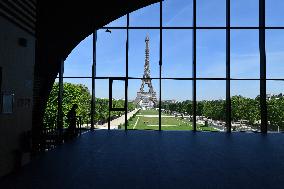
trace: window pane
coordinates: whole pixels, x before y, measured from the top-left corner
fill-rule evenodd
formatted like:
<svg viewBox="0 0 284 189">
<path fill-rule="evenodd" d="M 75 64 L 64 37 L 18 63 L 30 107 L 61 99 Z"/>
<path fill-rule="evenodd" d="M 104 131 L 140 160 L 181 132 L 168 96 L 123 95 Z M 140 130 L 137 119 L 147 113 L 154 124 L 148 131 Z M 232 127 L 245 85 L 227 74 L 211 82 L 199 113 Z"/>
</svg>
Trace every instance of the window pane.
<svg viewBox="0 0 284 189">
<path fill-rule="evenodd" d="M 251 81 L 245 80 L 247 81 L 241 80 L 243 81 L 231 81 L 231 87 L 232 119 L 232 131 L 260 131 L 260 113 L 259 90 L 259 81 Z"/>
<path fill-rule="evenodd" d="M 160 3 L 157 3 L 150 5 L 130 13 L 130 26 L 133 27 L 159 27 L 160 25 Z"/>
<path fill-rule="evenodd" d="M 197 30 L 197 58 L 196 56 L 197 62 L 197 77 L 202 78 L 210 78 L 208 77 L 217 78 L 224 78 L 226 75 L 226 41 L 225 30 Z"/>
<path fill-rule="evenodd" d="M 284 1 L 282 0 L 266 0 L 266 26 L 284 26 L 283 12 L 284 8 Z"/>
<path fill-rule="evenodd" d="M 259 24 L 259 0 L 238 0 L 234 1 L 231 1 L 231 26 L 248 26 L 246 27 L 258 26 Z"/>
<path fill-rule="evenodd" d="M 89 35 L 89 36 L 80 42 L 72 51 L 67 58 L 64 63 L 64 77 L 91 77 L 92 75 L 93 54 L 93 35 Z"/>
<path fill-rule="evenodd" d="M 109 92 L 111 86 L 109 86 L 109 80 L 107 79 L 96 79 L 95 82 L 95 95 L 96 99 L 95 104 L 95 128 L 100 129 L 108 129 L 108 120 L 110 117 L 110 129 L 124 129 L 125 117 L 124 118 L 125 111 L 110 111 L 109 113 Z M 123 108 L 125 103 L 125 92 L 124 88 L 125 84 L 124 81 L 116 80 L 114 82 L 113 80 L 112 91 L 112 102 L 113 108 Z"/>
<path fill-rule="evenodd" d="M 284 82 L 282 81 L 267 81 L 267 99 L 268 119 L 268 124 L 269 122 L 268 131 L 284 132 Z"/>
<path fill-rule="evenodd" d="M 193 13 L 192 4 L 193 6 L 192 0 L 167 0 L 163 2 L 163 26 L 168 27 L 184 26 L 191 27 L 192 25 L 192 17 Z"/>
<path fill-rule="evenodd" d="M 266 30 L 266 48 L 267 68 L 267 78 L 271 78 L 269 79 L 275 78 L 280 78 L 278 79 L 284 78 L 284 53 L 284 30 Z"/>
<path fill-rule="evenodd" d="M 197 26 L 205 26 L 209 27 L 210 26 L 226 26 L 226 0 L 197 0 Z"/>
<path fill-rule="evenodd" d="M 226 83 L 227 82 L 223 81 L 205 80 L 207 81 L 197 81 L 197 130 L 206 131 L 225 131 L 226 105 L 225 107 L 226 101 L 225 102 L 226 87 Z"/>
<path fill-rule="evenodd" d="M 125 81 L 123 80 L 114 80 L 112 84 L 112 108 L 123 108 L 125 107 L 124 103 L 125 99 Z"/>
<path fill-rule="evenodd" d="M 258 30 L 231 30 L 231 77 L 234 78 L 252 78 L 257 79 L 259 78 L 260 68 L 259 43 Z"/>
<path fill-rule="evenodd" d="M 142 82 L 140 79 L 130 79 L 128 83 L 129 83 L 128 88 L 129 101 L 128 108 L 130 108 L 130 105 L 137 107 L 139 110 L 136 114 L 132 116 L 128 123 L 128 128 L 130 129 L 147 130 L 158 130 L 158 111 L 157 106 L 158 108 L 159 94 L 159 80 L 157 79 L 152 79 L 151 81 L 153 88 L 154 92 L 153 94 L 155 95 L 150 95 L 150 93 L 148 93 L 150 89 L 148 85 L 146 83 L 144 86 L 144 91 L 141 93 L 139 93 Z M 157 102 L 154 98 L 156 96 Z"/>
<path fill-rule="evenodd" d="M 183 77 L 187 78 L 192 77 L 192 30 L 164 30 L 163 33 L 163 60 L 162 73 L 162 77 L 179 78 Z"/>
<path fill-rule="evenodd" d="M 97 76 L 106 77 L 125 77 L 126 57 L 126 30 L 112 30 L 111 33 L 107 32 L 104 31 L 106 30 L 99 30 L 98 32 L 97 43 L 97 55 L 96 70 Z"/>
<path fill-rule="evenodd" d="M 149 54 L 150 76 L 158 79 L 159 75 L 159 47 L 160 41 L 159 30 L 142 30 L 138 29 L 140 30 L 130 30 L 129 33 L 129 77 L 135 77 L 142 78 L 144 73 L 144 68 L 146 56 L 145 52 L 146 46 L 146 38 L 148 35 L 149 39 L 148 43 L 149 45 Z"/>
<path fill-rule="evenodd" d="M 162 112 L 162 120 L 161 124 L 162 130 L 192 130 L 192 81 L 188 80 L 184 81 L 185 80 L 162 80 L 162 102 L 161 106 Z"/>
<path fill-rule="evenodd" d="M 107 129 L 108 127 L 109 109 L 109 80 L 107 79 L 96 79 L 95 82 L 95 98 L 96 96 L 95 105 L 95 128 L 100 129 Z"/>
</svg>

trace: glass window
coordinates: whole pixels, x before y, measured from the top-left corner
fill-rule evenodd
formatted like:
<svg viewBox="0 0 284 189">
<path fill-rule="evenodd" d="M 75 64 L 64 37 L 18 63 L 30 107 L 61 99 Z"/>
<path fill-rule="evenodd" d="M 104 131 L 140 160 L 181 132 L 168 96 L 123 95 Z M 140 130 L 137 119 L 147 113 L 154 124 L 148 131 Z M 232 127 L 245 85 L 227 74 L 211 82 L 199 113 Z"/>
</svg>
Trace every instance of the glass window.
<svg viewBox="0 0 284 189">
<path fill-rule="evenodd" d="M 188 78 L 192 77 L 192 30 L 163 30 L 163 60 L 162 73 L 162 77 L 171 78 Z"/>
<path fill-rule="evenodd" d="M 72 51 L 68 56 L 65 61 L 64 64 L 64 77 L 91 77 L 92 75 L 93 54 L 93 35 L 91 34 L 79 43 Z"/>
<path fill-rule="evenodd" d="M 231 30 L 231 78 L 247 78 L 258 79 L 260 76 L 260 66 L 259 43 L 259 34 L 258 30 Z"/>
<path fill-rule="evenodd" d="M 197 37 L 196 56 L 197 77 L 200 78 L 222 78 L 226 77 L 226 41 L 225 30 L 197 30 Z"/>
<path fill-rule="evenodd" d="M 125 77 L 126 75 L 126 71 L 125 73 L 126 67 L 126 30 L 114 29 L 110 31 L 112 32 L 106 32 L 105 30 L 101 29 L 102 30 L 98 30 L 97 38 L 96 57 L 97 57 L 96 64 L 96 73 L 97 77 Z"/>
<path fill-rule="evenodd" d="M 158 130 L 159 120 L 158 101 L 159 103 L 159 80 L 157 79 L 152 79 L 151 82 L 153 91 L 153 95 L 151 97 L 149 92 L 150 90 L 149 85 L 145 84 L 142 92 L 141 93 L 140 89 L 142 86 L 142 80 L 138 79 L 130 79 L 128 83 L 129 83 L 128 88 L 129 101 L 128 102 L 128 109 L 132 110 L 130 109 L 138 108 L 139 111 L 134 114 L 130 119 L 128 124 L 128 128 L 130 129 L 143 130 Z"/>
<path fill-rule="evenodd" d="M 164 79 L 166 80 L 162 80 L 162 90 L 161 111 L 162 109 L 161 126 L 162 130 L 192 130 L 192 81 L 188 80 L 168 80 Z"/>
<path fill-rule="evenodd" d="M 192 0 L 167 0 L 163 2 L 163 26 L 166 27 L 177 27 L 181 26 L 186 27 L 192 27 L 193 9 L 193 4 Z"/>
<path fill-rule="evenodd" d="M 266 52 L 267 72 L 267 78 L 270 79 L 279 79 L 284 78 L 284 30 L 280 30 L 277 29 L 273 30 L 266 30 Z"/>
<path fill-rule="evenodd" d="M 197 11 L 197 26 L 209 27 L 220 26 L 218 27 L 225 26 L 226 26 L 226 0 L 197 0 L 196 3 L 197 3 L 196 7 Z"/>
<path fill-rule="evenodd" d="M 150 5 L 135 11 L 130 13 L 130 20 L 129 20 L 131 28 L 132 27 L 159 27 L 160 25 L 160 3 L 156 3 L 151 5 Z"/>
<path fill-rule="evenodd" d="M 150 73 L 150 77 L 154 78 L 158 78 L 159 76 L 159 65 L 160 39 L 159 30 L 154 29 L 156 30 L 151 29 L 147 30 L 141 29 L 134 29 L 129 31 L 129 55 L 128 53 L 129 59 L 129 77 L 131 77 L 142 78 L 144 73 L 144 68 L 146 56 L 145 49 L 146 51 L 146 37 L 148 36 L 149 42 L 148 40 L 149 52 L 149 59 Z"/>
<path fill-rule="evenodd" d="M 284 24 L 283 14 L 284 6 L 284 1 L 282 0 L 266 0 L 266 26 L 273 26 L 277 27 L 282 26 L 283 28 Z"/>
<path fill-rule="evenodd" d="M 259 0 L 234 0 L 236 1 L 231 1 L 231 26 L 239 26 L 254 27 L 258 27 L 259 25 Z"/>
<path fill-rule="evenodd" d="M 243 80 L 239 81 L 231 81 L 231 98 L 232 120 L 232 131 L 260 131 L 260 126 L 261 122 L 260 117 L 260 112 L 259 89 L 259 81 Z"/>
<path fill-rule="evenodd" d="M 226 83 L 225 81 L 215 80 L 199 80 L 201 81 L 197 81 L 196 91 L 197 99 L 197 113 L 196 117 L 197 123 L 197 130 L 206 131 L 225 131 L 226 109 Z"/>
<path fill-rule="evenodd" d="M 284 130 L 284 81 L 279 81 L 274 80 L 270 81 L 267 81 L 267 99 L 268 119 L 268 131 L 277 132 L 283 132 Z"/>
</svg>

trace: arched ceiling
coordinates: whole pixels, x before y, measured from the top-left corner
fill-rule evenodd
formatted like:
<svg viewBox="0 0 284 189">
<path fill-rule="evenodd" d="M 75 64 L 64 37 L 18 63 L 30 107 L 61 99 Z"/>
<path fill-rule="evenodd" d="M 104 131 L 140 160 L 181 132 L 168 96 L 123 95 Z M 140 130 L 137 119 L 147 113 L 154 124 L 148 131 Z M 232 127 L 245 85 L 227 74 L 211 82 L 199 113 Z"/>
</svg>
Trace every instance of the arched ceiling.
<svg viewBox="0 0 284 189">
<path fill-rule="evenodd" d="M 36 39 L 37 37 L 36 52 L 36 59 L 34 73 L 34 92 L 33 125 L 33 132 L 36 139 L 42 125 L 42 120 L 48 96 L 60 67 L 60 62 L 65 60 L 66 58 L 76 45 L 93 32 L 97 28 L 101 27 L 126 14 L 149 5 L 159 2 L 158 0 L 106 0 L 102 1 L 80 0 L 48 0 L 44 1 L 38 1 L 37 6 Z"/>
<path fill-rule="evenodd" d="M 62 58 L 66 58 L 68 55 L 78 43 L 93 32 L 96 27 L 101 27 L 118 18 L 128 13 L 151 4 L 159 1 L 157 0 L 107 0 L 103 1 L 77 0 L 65 0 L 55 1 L 49 0 L 47 1 L 39 1 L 37 32 L 37 36 L 41 44 L 43 44 L 46 50 L 50 51 L 50 53 L 62 56 Z"/>
</svg>

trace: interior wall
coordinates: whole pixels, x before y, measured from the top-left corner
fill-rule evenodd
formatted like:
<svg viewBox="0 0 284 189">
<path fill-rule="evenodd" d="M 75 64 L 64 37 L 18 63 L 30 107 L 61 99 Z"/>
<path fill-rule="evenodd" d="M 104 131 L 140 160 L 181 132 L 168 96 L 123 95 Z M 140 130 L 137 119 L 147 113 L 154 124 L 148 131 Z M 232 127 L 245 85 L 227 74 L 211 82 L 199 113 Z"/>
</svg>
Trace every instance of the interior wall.
<svg viewBox="0 0 284 189">
<path fill-rule="evenodd" d="M 14 93 L 13 114 L 4 114 L 0 113 L 0 177 L 10 172 L 29 161 L 30 155 L 24 145 L 28 143 L 29 140 L 24 140 L 28 142 L 23 142 L 23 134 L 31 130 L 32 126 L 33 89 L 34 66 L 35 62 L 35 38 L 26 32 L 4 18 L 0 16 L 0 66 L 2 69 L 2 81 L 1 92 L 10 93 Z"/>
</svg>

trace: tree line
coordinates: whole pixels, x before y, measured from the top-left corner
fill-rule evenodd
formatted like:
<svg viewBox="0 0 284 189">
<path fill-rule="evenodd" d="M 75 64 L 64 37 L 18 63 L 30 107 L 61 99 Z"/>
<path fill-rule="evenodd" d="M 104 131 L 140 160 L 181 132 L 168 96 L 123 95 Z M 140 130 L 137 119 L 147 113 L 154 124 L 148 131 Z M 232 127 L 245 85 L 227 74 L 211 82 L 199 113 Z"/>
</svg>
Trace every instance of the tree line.
<svg viewBox="0 0 284 189">
<path fill-rule="evenodd" d="M 245 120 L 251 125 L 258 125 L 260 122 L 260 101 L 259 96 L 253 99 L 238 95 L 231 97 L 231 113 L 232 121 L 236 121 Z M 280 130 L 284 130 L 284 96 L 281 94 L 277 95 L 274 95 L 268 98 L 267 99 L 268 118 L 270 127 L 269 130 L 276 130 L 279 125 Z M 196 115 L 199 116 L 204 116 L 210 118 L 214 120 L 225 121 L 226 117 L 226 100 L 204 100 L 197 102 Z M 164 109 L 170 113 L 176 112 L 189 115 L 193 115 L 193 103 L 189 100 L 184 101 L 172 103 L 166 101 L 161 103 L 161 108 Z"/>
<path fill-rule="evenodd" d="M 90 123 L 91 115 L 91 100 L 92 96 L 89 90 L 85 85 L 81 84 L 77 84 L 69 83 L 65 82 L 63 85 L 63 89 L 62 108 L 63 113 L 64 127 L 68 127 L 68 123 L 66 122 L 67 118 L 66 116 L 69 110 L 72 108 L 73 104 L 78 104 L 78 109 L 76 110 L 77 116 L 80 116 L 83 124 Z M 55 82 L 52 89 L 46 106 L 44 118 L 43 122 L 46 127 L 56 127 L 57 120 L 58 106 L 58 99 L 59 83 Z M 94 118 L 98 124 L 102 124 L 108 121 L 109 115 L 109 99 L 97 98 L 95 100 L 95 111 Z M 124 107 L 125 100 L 120 100 L 112 99 L 113 107 Z M 125 111 L 110 111 L 110 118 L 113 119 L 122 115 Z M 131 111 L 135 109 L 134 103 L 128 101 L 128 111 Z"/>
<path fill-rule="evenodd" d="M 78 104 L 77 115 L 81 116 L 83 124 L 90 123 L 91 101 L 91 94 L 88 88 L 84 85 L 80 84 L 64 83 L 63 88 L 64 88 L 63 95 L 63 115 L 67 115 L 73 104 Z M 231 113 L 232 121 L 246 120 L 251 125 L 258 125 L 260 118 L 260 103 L 259 96 L 253 99 L 244 97 L 239 95 L 231 97 Z M 267 98 L 268 117 L 269 123 L 269 129 L 274 130 L 279 126 L 281 130 L 284 130 L 284 95 L 280 94 L 278 95 L 274 95 Z M 197 102 L 197 116 L 204 116 L 216 120 L 225 121 L 226 115 L 226 100 L 204 100 Z M 59 85 L 57 81 L 54 84 L 47 103 L 44 119 L 44 124 L 50 127 L 56 126 L 58 106 L 58 93 Z M 193 115 L 193 104 L 191 100 L 186 100 L 186 101 L 171 103 L 173 102 L 162 101 L 161 108 L 164 109 L 170 113 L 175 112 L 189 115 Z M 96 98 L 95 103 L 95 112 L 94 119 L 100 124 L 107 123 L 109 111 L 109 99 Z M 117 100 L 113 99 L 113 106 L 118 107 L 124 107 L 125 100 Z M 125 111 L 111 111 L 110 116 L 113 119 L 122 115 Z M 135 109 L 136 105 L 132 102 L 128 102 L 128 110 L 131 111 Z M 66 120 L 64 126 L 67 126 Z"/>
</svg>

